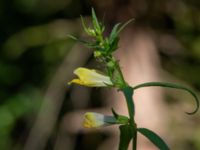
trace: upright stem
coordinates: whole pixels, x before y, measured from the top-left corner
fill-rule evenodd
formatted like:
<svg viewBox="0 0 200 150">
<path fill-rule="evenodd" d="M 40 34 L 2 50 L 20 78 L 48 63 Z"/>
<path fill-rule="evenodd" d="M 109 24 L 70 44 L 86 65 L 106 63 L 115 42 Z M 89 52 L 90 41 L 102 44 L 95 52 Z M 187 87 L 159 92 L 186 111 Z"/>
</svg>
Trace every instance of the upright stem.
<svg viewBox="0 0 200 150">
<path fill-rule="evenodd" d="M 135 113 L 134 106 L 133 97 L 132 99 L 133 93 L 133 89 L 130 87 L 128 86 L 123 89 L 124 96 L 125 96 L 128 108 L 129 115 L 130 117 L 130 125 L 133 129 L 133 134 L 132 149 L 135 150 L 136 150 L 137 144 L 137 134 L 136 127 L 137 129 L 136 124 L 134 118 Z"/>
<path fill-rule="evenodd" d="M 136 124 L 134 118 L 135 113 L 135 109 L 133 99 L 133 88 L 128 85 L 127 84 L 125 81 L 119 65 L 120 64 L 116 63 L 118 73 L 119 73 L 121 79 L 123 84 L 121 89 L 123 92 L 124 96 L 125 96 L 128 109 L 130 120 L 130 125 L 133 133 L 131 134 L 133 134 L 132 149 L 135 150 L 136 150 L 137 144 L 137 132 L 136 127 L 137 129 Z"/>
<path fill-rule="evenodd" d="M 133 148 L 131 149 L 136 150 L 137 146 L 137 131 L 135 126 L 134 134 L 133 139 L 132 143 L 133 142 L 132 144 Z"/>
<path fill-rule="evenodd" d="M 133 125 L 134 125 L 135 121 L 134 123 L 134 115 L 135 113 L 133 100 L 132 95 L 133 97 L 133 89 L 130 87 L 128 86 L 122 89 L 124 95 L 126 99 L 128 110 L 130 118 L 130 124 Z"/>
</svg>

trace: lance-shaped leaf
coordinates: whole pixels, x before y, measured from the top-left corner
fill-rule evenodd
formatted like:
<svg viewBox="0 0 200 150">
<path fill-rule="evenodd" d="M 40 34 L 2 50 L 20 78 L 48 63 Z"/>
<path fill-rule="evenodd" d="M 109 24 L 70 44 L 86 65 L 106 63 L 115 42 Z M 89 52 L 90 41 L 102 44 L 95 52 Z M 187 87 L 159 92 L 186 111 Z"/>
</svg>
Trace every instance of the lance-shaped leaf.
<svg viewBox="0 0 200 150">
<path fill-rule="evenodd" d="M 94 9 L 92 7 L 92 20 L 94 29 L 95 29 L 98 34 L 102 34 L 100 33 L 103 31 L 103 27 L 102 29 L 101 26 L 96 16 Z"/>
<path fill-rule="evenodd" d="M 133 21 L 134 21 L 134 18 L 131 19 L 126 22 L 119 28 L 117 32 L 119 32 L 116 34 L 119 34 L 127 25 Z"/>
<path fill-rule="evenodd" d="M 97 49 L 95 48 L 99 49 L 100 48 L 98 44 L 96 43 L 87 41 L 76 37 L 72 35 L 68 35 L 68 37 L 83 44 L 89 48 L 92 48 Z"/>
<path fill-rule="evenodd" d="M 119 23 L 114 26 L 110 34 L 109 39 L 109 52 L 111 53 L 117 49 L 118 48 L 119 34 L 123 28 L 127 26 L 128 24 L 134 20 L 135 19 L 132 19 L 128 21 L 123 24 Z"/>
<path fill-rule="evenodd" d="M 166 143 L 162 140 L 162 138 L 157 135 L 157 134 L 150 130 L 145 128 L 138 128 L 137 131 L 144 135 L 146 137 L 153 143 L 161 150 L 170 150 Z"/>
<path fill-rule="evenodd" d="M 115 25 L 112 30 L 109 37 L 110 42 L 112 42 L 118 35 L 118 31 L 121 24 L 122 23 L 119 23 Z"/>
<path fill-rule="evenodd" d="M 112 41 L 114 40 L 125 27 L 135 19 L 131 19 L 129 20 L 123 24 L 121 26 L 121 23 L 117 23 L 113 28 L 110 35 L 109 39 Z"/>
</svg>

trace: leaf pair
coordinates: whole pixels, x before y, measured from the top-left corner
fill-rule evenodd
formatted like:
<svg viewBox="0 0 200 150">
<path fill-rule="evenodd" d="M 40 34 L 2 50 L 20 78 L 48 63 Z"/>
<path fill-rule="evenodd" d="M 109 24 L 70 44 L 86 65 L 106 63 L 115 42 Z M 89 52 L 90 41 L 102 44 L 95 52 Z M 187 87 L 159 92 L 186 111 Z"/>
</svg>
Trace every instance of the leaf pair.
<svg viewBox="0 0 200 150">
<path fill-rule="evenodd" d="M 110 53 L 114 51 L 118 48 L 119 34 L 127 25 L 133 21 L 135 20 L 133 19 L 131 19 L 129 20 L 123 24 L 121 23 L 116 24 L 113 28 L 110 34 L 109 39 L 108 38 L 110 48 L 109 51 Z"/>
</svg>

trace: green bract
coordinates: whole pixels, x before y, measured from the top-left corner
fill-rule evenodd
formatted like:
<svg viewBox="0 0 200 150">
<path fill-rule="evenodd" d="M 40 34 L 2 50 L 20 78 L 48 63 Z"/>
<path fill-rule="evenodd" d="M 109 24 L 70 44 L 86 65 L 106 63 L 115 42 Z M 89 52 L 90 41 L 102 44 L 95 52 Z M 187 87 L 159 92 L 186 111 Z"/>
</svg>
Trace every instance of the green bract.
<svg viewBox="0 0 200 150">
<path fill-rule="evenodd" d="M 87 35 L 92 37 L 94 41 L 88 41 L 71 36 L 74 40 L 75 39 L 84 44 L 88 47 L 94 49 L 94 56 L 97 57 L 107 58 L 111 56 L 113 52 L 117 50 L 118 46 L 119 36 L 119 34 L 126 25 L 127 25 L 134 20 L 132 19 L 123 24 L 119 23 L 114 26 L 111 32 L 109 37 L 104 37 L 103 35 L 105 28 L 105 26 L 100 22 L 98 20 L 95 13 L 94 9 L 92 9 L 92 27 L 86 27 L 86 25 L 84 20 L 81 16 L 81 19 L 84 30 L 87 34 Z"/>
</svg>

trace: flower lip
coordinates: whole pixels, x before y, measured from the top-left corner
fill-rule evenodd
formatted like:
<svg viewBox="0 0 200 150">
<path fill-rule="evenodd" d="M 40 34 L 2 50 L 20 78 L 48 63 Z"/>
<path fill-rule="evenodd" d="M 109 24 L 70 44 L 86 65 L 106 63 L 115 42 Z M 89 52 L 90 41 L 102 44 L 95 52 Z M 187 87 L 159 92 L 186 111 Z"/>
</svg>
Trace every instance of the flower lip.
<svg viewBox="0 0 200 150">
<path fill-rule="evenodd" d="M 107 76 L 102 74 L 103 73 L 99 73 L 97 70 L 91 69 L 89 69 L 80 67 L 75 70 L 74 69 L 74 74 L 78 76 L 78 79 L 74 79 L 70 82 L 69 83 L 69 84 L 74 83 L 81 85 L 92 87 L 105 87 L 110 85 L 114 85 L 113 84 L 110 79 L 111 78 Z"/>
</svg>

